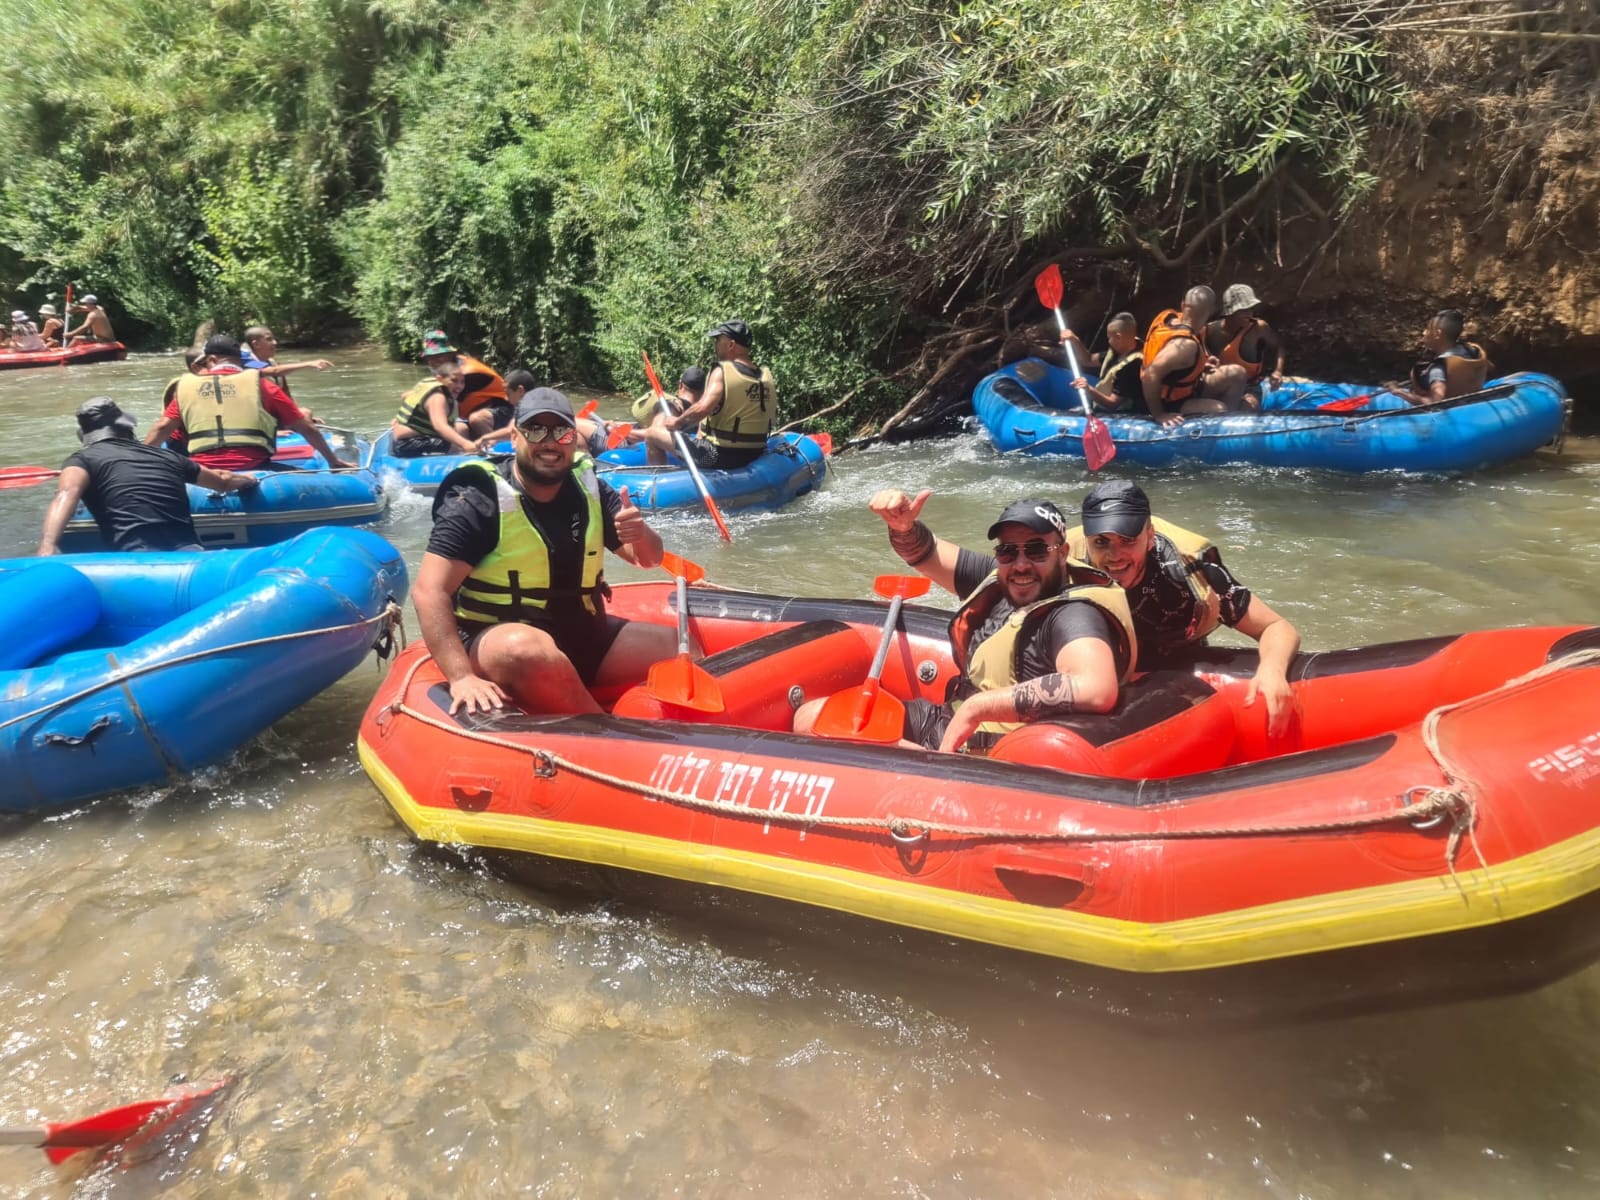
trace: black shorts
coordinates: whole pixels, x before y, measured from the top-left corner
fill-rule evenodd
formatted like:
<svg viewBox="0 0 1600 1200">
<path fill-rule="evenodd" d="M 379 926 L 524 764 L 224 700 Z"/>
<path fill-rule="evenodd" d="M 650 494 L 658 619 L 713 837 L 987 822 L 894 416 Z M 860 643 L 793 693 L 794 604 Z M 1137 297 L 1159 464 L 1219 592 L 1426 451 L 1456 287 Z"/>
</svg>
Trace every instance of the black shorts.
<svg viewBox="0 0 1600 1200">
<path fill-rule="evenodd" d="M 748 465 L 766 453 L 765 447 L 744 449 L 734 448 L 720 448 L 702 438 L 686 439 L 686 443 L 700 470 L 735 470 Z"/>
<path fill-rule="evenodd" d="M 920 698 L 906 702 L 901 737 L 931 750 L 937 750 L 953 718 L 954 704 L 936 704 Z M 966 749 L 973 751 L 987 751 L 999 740 L 996 735 L 979 731 L 973 734 L 966 743 Z"/>
<path fill-rule="evenodd" d="M 603 627 L 597 633 L 592 625 L 577 630 L 571 626 L 554 627 L 534 626 L 551 635 L 558 649 L 571 661 L 585 687 L 592 686 L 604 659 L 622 630 L 630 622 L 611 614 L 605 614 Z M 470 653 L 477 640 L 495 626 L 457 628 L 463 645 Z"/>
<path fill-rule="evenodd" d="M 461 454 L 460 448 L 436 435 L 419 435 L 403 438 L 391 438 L 390 452 L 396 457 L 407 458 L 446 454 Z"/>
<path fill-rule="evenodd" d="M 513 408 L 509 401 L 495 400 L 485 403 L 471 415 L 476 417 L 479 412 L 488 412 L 493 418 L 492 429 L 500 429 L 511 425 L 513 417 Z"/>
</svg>

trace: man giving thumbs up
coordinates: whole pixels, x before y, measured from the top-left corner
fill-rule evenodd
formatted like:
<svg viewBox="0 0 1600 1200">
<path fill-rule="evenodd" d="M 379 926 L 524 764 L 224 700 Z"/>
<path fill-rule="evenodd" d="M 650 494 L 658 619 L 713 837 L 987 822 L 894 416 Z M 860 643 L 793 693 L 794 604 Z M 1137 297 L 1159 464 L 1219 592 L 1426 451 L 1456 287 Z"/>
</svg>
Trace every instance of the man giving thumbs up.
<svg viewBox="0 0 1600 1200">
<path fill-rule="evenodd" d="M 601 712 L 588 688 L 642 680 L 652 663 L 675 655 L 674 629 L 623 620 L 605 612 L 604 548 L 645 569 L 661 563 L 663 544 L 628 495 L 600 479 L 590 458 L 579 451 L 575 415 L 567 396 L 551 388 L 535 388 L 514 408 L 513 458 L 499 462 L 472 460 L 447 476 L 434 497 L 433 528 L 412 592 L 425 643 L 451 686 L 452 710 L 489 711 L 510 699 L 532 713 Z"/>
</svg>

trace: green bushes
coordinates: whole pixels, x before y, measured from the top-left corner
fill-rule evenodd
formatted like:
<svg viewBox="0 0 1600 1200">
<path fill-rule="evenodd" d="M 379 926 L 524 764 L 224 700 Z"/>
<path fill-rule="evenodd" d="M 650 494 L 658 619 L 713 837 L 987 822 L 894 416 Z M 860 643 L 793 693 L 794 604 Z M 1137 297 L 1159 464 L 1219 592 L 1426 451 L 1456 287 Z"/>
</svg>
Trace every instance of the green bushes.
<svg viewBox="0 0 1600 1200">
<path fill-rule="evenodd" d="M 791 415 L 855 392 L 845 418 L 894 402 L 925 373 L 917 362 L 924 340 L 964 311 L 1002 313 L 1022 267 L 1068 242 L 1165 260 L 1235 199 L 1278 170 L 1324 176 L 1322 191 L 1349 198 L 1370 184 L 1360 167 L 1369 124 L 1397 103 L 1371 50 L 1320 26 L 1305 0 L 972 0 L 909 7 L 858 0 L 486 0 L 227 0 L 112 0 L 71 18 L 63 0 L 21 0 L 22 14 L 0 43 L 0 267 L 25 279 L 89 279 L 159 334 L 177 341 L 200 315 L 309 329 L 349 305 L 391 351 L 413 353 L 418 332 L 437 323 L 494 358 L 569 380 L 636 387 L 638 349 L 649 346 L 667 371 L 705 354 L 704 329 L 731 314 L 750 320 Z"/>
</svg>

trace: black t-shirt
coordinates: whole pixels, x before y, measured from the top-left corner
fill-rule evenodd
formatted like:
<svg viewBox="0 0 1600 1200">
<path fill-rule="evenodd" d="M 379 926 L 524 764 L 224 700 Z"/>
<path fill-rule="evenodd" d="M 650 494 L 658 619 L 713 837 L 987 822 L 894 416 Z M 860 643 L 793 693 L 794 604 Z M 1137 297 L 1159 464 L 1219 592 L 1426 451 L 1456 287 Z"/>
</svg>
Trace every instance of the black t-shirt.
<svg viewBox="0 0 1600 1200">
<path fill-rule="evenodd" d="M 1139 647 L 1138 669 L 1150 670 L 1164 665 L 1164 659 L 1188 645 L 1187 632 L 1194 615 L 1194 595 L 1186 583 L 1174 578 L 1163 565 L 1182 563 L 1175 546 L 1165 537 L 1158 534 L 1142 579 L 1127 594 Z M 1236 626 L 1251 605 L 1251 591 L 1237 582 L 1223 564 L 1214 546 L 1204 554 L 1197 567 L 1221 599 L 1220 620 L 1229 627 Z"/>
<path fill-rule="evenodd" d="M 438 489 L 433 506 L 434 525 L 426 551 L 475 566 L 496 548 L 500 534 L 499 502 L 493 481 L 478 467 L 463 467 L 449 474 Z M 494 463 L 499 476 L 521 495 L 521 509 L 545 542 L 550 561 L 551 588 L 576 590 L 581 586 L 588 500 L 576 477 L 569 476 L 553 501 L 537 502 L 525 494 L 515 475 L 513 457 Z M 590 625 L 603 620 L 603 612 L 591 615 L 576 594 L 553 598 L 544 612 L 549 626 Z M 599 482 L 604 544 L 615 553 L 622 544 L 615 527 L 615 517 L 621 506 L 620 495 L 603 478 Z M 486 628 L 490 623 L 460 621 L 464 629 Z"/>
<path fill-rule="evenodd" d="M 1072 641 L 1082 638 L 1096 638 L 1112 648 L 1119 678 L 1127 665 L 1106 614 L 1094 604 L 1083 602 L 1058 605 L 1047 614 L 1033 636 L 1023 647 L 1019 682 L 1040 678 L 1056 672 L 1056 659 L 1061 650 Z M 954 575 L 955 592 L 965 600 L 995 569 L 994 557 L 962 548 L 959 553 Z M 1003 596 L 974 633 L 970 646 L 972 651 L 998 630 L 1015 610 Z"/>
<path fill-rule="evenodd" d="M 189 549 L 199 544 L 185 485 L 197 481 L 200 468 L 192 459 L 130 438 L 112 437 L 91 442 L 67 459 L 62 468 L 79 467 L 90 476 L 84 502 L 111 548 L 121 551 Z"/>
<path fill-rule="evenodd" d="M 1116 369 L 1110 381 L 1101 376 L 1098 390 L 1114 397 L 1118 403 L 1117 411 L 1143 415 L 1149 412 L 1141 383 L 1142 355 L 1134 353 Z M 1101 366 L 1110 365 L 1115 356 L 1108 348 Z"/>
</svg>

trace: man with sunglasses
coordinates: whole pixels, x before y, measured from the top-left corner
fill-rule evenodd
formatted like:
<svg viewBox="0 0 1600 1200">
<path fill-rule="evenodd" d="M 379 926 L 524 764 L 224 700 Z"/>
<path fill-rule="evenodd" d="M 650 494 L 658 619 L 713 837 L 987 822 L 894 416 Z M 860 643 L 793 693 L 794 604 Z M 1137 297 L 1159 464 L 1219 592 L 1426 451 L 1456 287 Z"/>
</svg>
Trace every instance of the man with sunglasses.
<svg viewBox="0 0 1600 1200">
<path fill-rule="evenodd" d="M 1146 493 L 1130 480 L 1113 480 L 1098 485 L 1083 499 L 1083 527 L 1067 531 L 1070 553 L 1107 573 L 1126 592 L 1138 641 L 1138 666 L 1141 671 L 1174 665 L 1188 647 L 1201 644 L 1218 625 L 1229 626 L 1259 642 L 1259 661 L 1244 702 L 1248 707 L 1259 694 L 1266 706 L 1269 738 L 1287 733 L 1295 702 L 1286 674 L 1301 641 L 1295 627 L 1235 579 L 1223 564 L 1218 550 L 1206 539 L 1154 516 Z"/>
<path fill-rule="evenodd" d="M 1021 725 L 1078 712 L 1103 713 L 1113 708 L 1137 658 L 1134 635 L 1124 596 L 1103 574 L 1068 559 L 1065 518 L 1053 503 L 1037 499 L 1021 499 L 1007 506 L 987 533 L 996 543 L 990 555 L 968 550 L 940 538 L 918 519 L 932 491 L 924 490 L 913 499 L 897 489 L 875 493 L 868 505 L 888 526 L 891 545 L 908 566 L 964 600 L 949 627 L 953 653 L 961 672 L 943 706 L 916 699 L 907 704 L 901 743 L 946 751 L 987 749 L 1005 733 Z M 796 731 L 809 731 L 817 704 L 797 713 Z"/>
<path fill-rule="evenodd" d="M 646 569 L 660 564 L 663 544 L 623 489 L 615 490 L 598 476 L 592 459 L 579 451 L 575 414 L 567 397 L 551 388 L 535 388 L 522 397 L 514 412 L 512 458 L 495 463 L 479 459 L 457 468 L 440 485 L 433 505 L 434 527 L 412 591 L 424 639 L 451 688 L 451 713 L 498 710 L 508 698 L 534 713 L 597 713 L 602 711 L 588 688 L 639 681 L 651 665 L 676 653 L 675 629 L 623 620 L 605 612 L 604 550 Z"/>
</svg>

